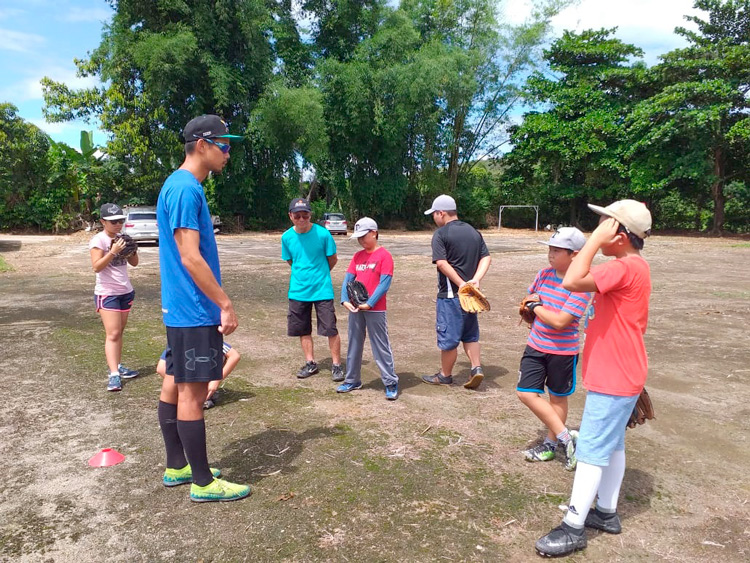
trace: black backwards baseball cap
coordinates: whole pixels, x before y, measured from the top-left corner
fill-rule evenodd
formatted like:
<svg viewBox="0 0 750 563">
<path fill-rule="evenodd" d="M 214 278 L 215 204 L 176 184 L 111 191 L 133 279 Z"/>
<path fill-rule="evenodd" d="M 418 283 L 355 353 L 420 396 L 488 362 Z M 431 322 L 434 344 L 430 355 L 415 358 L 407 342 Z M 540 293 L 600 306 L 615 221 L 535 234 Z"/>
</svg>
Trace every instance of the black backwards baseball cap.
<svg viewBox="0 0 750 563">
<path fill-rule="evenodd" d="M 243 136 L 229 134 L 226 122 L 217 115 L 206 114 L 195 118 L 188 122 L 183 131 L 183 138 L 186 143 L 200 139 L 228 138 L 231 139 L 242 139 Z"/>
<path fill-rule="evenodd" d="M 302 212 L 311 212 L 311 208 L 310 204 L 308 200 L 304 198 L 295 198 L 291 200 L 289 207 L 289 213 L 304 211 Z"/>
</svg>

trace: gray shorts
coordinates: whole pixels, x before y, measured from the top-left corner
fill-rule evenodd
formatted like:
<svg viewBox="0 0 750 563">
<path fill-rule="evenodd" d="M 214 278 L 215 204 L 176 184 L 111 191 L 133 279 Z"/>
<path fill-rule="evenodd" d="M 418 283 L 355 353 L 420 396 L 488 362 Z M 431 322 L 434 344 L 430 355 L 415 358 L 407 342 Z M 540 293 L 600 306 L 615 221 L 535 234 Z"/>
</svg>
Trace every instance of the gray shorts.
<svg viewBox="0 0 750 563">
<path fill-rule="evenodd" d="M 335 313 L 333 299 L 313 302 L 299 301 L 290 299 L 287 319 L 288 321 L 288 336 L 306 336 L 312 334 L 312 308 L 315 307 L 317 322 L 317 334 L 321 336 L 330 337 L 338 335 L 338 331 L 336 325 L 337 321 Z"/>
</svg>

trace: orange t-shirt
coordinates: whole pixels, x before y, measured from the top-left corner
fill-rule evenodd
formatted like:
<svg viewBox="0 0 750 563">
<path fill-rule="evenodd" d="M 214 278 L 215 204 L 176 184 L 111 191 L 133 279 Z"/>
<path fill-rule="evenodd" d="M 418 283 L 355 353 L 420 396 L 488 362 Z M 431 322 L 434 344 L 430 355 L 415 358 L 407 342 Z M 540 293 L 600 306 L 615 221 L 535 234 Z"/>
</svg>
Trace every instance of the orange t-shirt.
<svg viewBox="0 0 750 563">
<path fill-rule="evenodd" d="M 588 322 L 583 357 L 583 385 L 589 391 L 618 396 L 632 396 L 640 393 L 645 383 L 648 369 L 648 361 L 643 338 L 646 331 L 648 316 L 648 306 L 651 290 L 650 269 L 646 260 L 636 254 L 597 266 L 591 269 L 597 288 Z"/>
</svg>

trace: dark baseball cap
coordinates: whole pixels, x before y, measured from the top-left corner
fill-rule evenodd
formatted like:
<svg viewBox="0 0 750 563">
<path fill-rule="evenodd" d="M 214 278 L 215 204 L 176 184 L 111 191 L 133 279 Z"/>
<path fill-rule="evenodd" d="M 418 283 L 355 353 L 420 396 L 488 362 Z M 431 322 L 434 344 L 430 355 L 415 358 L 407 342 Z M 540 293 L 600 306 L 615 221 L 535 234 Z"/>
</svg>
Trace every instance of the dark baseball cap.
<svg viewBox="0 0 750 563">
<path fill-rule="evenodd" d="M 302 211 L 311 212 L 311 208 L 310 204 L 308 200 L 304 198 L 295 198 L 290 202 L 289 209 L 290 213 Z"/>
<path fill-rule="evenodd" d="M 228 138 L 233 139 L 242 139 L 243 136 L 229 134 L 226 122 L 217 115 L 207 114 L 192 119 L 185 127 L 183 131 L 183 137 L 186 143 L 200 139 Z"/>
<path fill-rule="evenodd" d="M 106 220 L 114 220 L 125 219 L 126 216 L 121 207 L 116 204 L 112 203 L 104 203 L 100 208 L 100 218 Z"/>
</svg>

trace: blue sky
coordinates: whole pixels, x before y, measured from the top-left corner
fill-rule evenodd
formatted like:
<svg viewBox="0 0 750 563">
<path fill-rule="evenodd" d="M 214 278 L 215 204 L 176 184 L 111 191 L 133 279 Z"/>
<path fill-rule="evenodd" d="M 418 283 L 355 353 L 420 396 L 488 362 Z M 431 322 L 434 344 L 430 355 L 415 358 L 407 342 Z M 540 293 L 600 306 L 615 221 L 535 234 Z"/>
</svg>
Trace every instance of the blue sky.
<svg viewBox="0 0 750 563">
<path fill-rule="evenodd" d="M 42 117 L 42 91 L 38 81 L 45 76 L 63 82 L 72 88 L 88 87 L 97 84 L 93 78 L 77 78 L 73 58 L 84 58 L 99 45 L 104 23 L 110 20 L 113 11 L 104 0 L 0 0 L 0 102 L 9 102 L 18 107 L 20 116 L 42 128 L 56 141 L 62 141 L 77 148 L 81 129 L 94 129 L 96 144 L 106 144 L 106 135 L 94 126 L 81 123 L 47 124 Z M 683 14 L 694 13 L 692 0 L 581 0 L 554 18 L 556 31 L 619 26 L 617 36 L 644 49 L 646 62 L 654 65 L 658 56 L 685 43 L 672 32 L 676 26 L 685 25 Z M 528 0 L 506 0 L 500 3 L 506 19 L 512 22 L 522 21 L 528 13 Z"/>
<path fill-rule="evenodd" d="M 42 91 L 39 82 L 42 77 L 46 76 L 74 87 L 85 87 L 95 85 L 96 81 L 89 78 L 77 78 L 73 58 L 86 58 L 87 54 L 99 45 L 103 28 L 102 22 L 110 20 L 112 11 L 103 0 L 24 0 L 20 1 L 0 0 L 0 102 L 9 102 L 18 107 L 20 116 L 45 130 L 52 138 L 78 148 L 81 129 L 97 129 L 82 123 L 47 124 L 42 117 Z M 95 143 L 102 144 L 106 143 L 106 136 L 97 130 L 95 134 Z"/>
</svg>

